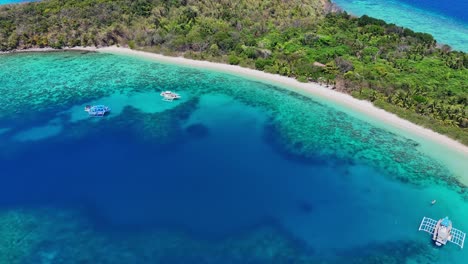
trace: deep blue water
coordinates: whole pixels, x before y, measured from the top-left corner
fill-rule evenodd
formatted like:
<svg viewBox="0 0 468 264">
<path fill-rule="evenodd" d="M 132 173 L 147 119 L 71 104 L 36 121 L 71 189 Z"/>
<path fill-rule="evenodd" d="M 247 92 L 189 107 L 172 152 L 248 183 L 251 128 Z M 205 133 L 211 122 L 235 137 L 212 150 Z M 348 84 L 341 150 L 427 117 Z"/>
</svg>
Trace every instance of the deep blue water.
<svg viewBox="0 0 468 264">
<path fill-rule="evenodd" d="M 8 143 L 2 151 L 9 155 L 0 159 L 3 178 L 0 187 L 0 208 L 58 208 L 78 210 L 91 224 L 96 233 L 112 237 L 115 233 L 123 242 L 131 238 L 117 234 L 141 234 L 160 228 L 183 232 L 200 241 L 221 241 L 268 226 L 275 226 L 285 230 L 286 238 L 304 242 L 311 255 L 322 259 L 331 260 L 337 256 L 346 255 L 355 260 L 370 254 L 389 254 L 401 259 L 424 253 L 428 244 L 421 244 L 426 236 L 413 230 L 422 214 L 433 213 L 426 203 L 433 193 L 386 180 L 385 175 L 369 167 L 359 166 L 344 159 L 299 158 L 282 148 L 277 132 L 271 125 L 266 113 L 242 104 L 225 96 L 203 96 L 201 102 L 180 111 L 166 113 L 174 122 L 160 124 L 171 133 L 172 140 L 145 140 L 143 134 L 135 132 L 143 123 L 134 122 L 141 113 L 131 108 L 126 108 L 120 116 L 89 122 L 65 125 L 59 136 L 32 142 Z M 5 135 L 13 135 L 26 127 L 37 126 L 56 117 L 56 113 L 43 113 L 35 122 L 7 121 L 0 123 L 4 127 L 15 127 Z M 32 260 L 52 248 L 66 256 L 55 237 L 39 238 L 49 241 L 45 247 L 42 243 L 32 255 Z M 116 250 L 109 248 L 99 253 L 83 248 L 80 254 L 103 258 L 117 254 Z M 185 256 L 168 252 L 167 263 L 184 263 Z M 229 254 L 225 252 L 219 257 L 228 263 L 245 263 L 245 260 L 229 259 Z M 73 139 L 69 135 L 84 128 L 89 131 Z M 139 263 L 144 263 L 141 253 L 137 254 L 132 249 L 125 249 L 131 254 L 136 254 Z M 407 243 L 414 244 L 414 249 L 399 252 Z M 155 241 L 148 238 L 138 243 L 151 245 Z M 64 243 L 75 243 L 72 237 L 65 236 Z M 55 225 L 70 229 L 65 223 L 58 221 Z M 368 247 L 367 251 L 358 252 L 362 246 Z M 403 200 L 409 206 L 400 208 Z M 393 227 L 382 231 L 381 226 Z M 214 263 L 199 260 L 195 263 Z M 199 253 L 211 257 L 213 253 Z M 76 234 L 78 241 L 83 234 Z M 437 209 L 444 211 L 445 205 Z M 361 240 L 353 239 L 359 235 Z"/>
<path fill-rule="evenodd" d="M 25 148 L 5 159 L 0 160 L 3 175 L 7 175 L 0 187 L 0 205 L 7 207 L 27 207 L 48 206 L 83 209 L 98 229 L 113 230 L 149 230 L 157 226 L 176 227 L 206 239 L 225 236 L 253 226 L 278 221 L 275 217 L 283 214 L 308 215 L 319 207 L 308 193 L 309 187 L 320 183 L 321 188 L 314 191 L 313 196 L 340 200 L 347 193 L 334 188 L 335 183 L 319 177 L 338 169 L 333 163 L 346 165 L 347 161 L 299 160 L 273 144 L 279 140 L 273 128 L 269 126 L 265 115 L 231 100 L 221 97 L 223 110 L 218 106 L 211 109 L 201 109 L 203 114 L 216 110 L 219 116 L 205 118 L 196 123 L 186 121 L 187 112 L 173 115 L 176 141 L 167 143 L 148 143 L 126 126 L 106 125 L 106 120 L 98 120 L 104 124 L 92 133 L 77 140 L 66 140 L 59 138 L 28 143 Z M 55 112 L 37 119 L 37 123 L 28 123 L 28 127 L 42 124 L 46 120 L 54 118 Z M 15 127 L 21 131 L 22 123 L 2 122 L 3 127 Z M 133 119 L 138 113 L 123 112 L 123 119 Z M 63 129 L 70 131 L 76 129 L 71 125 Z"/>
<path fill-rule="evenodd" d="M 435 251 L 428 235 L 416 230 L 423 216 L 441 217 L 449 214 L 459 229 L 468 229 L 463 221 L 467 216 L 466 188 L 454 186 L 440 179 L 453 173 L 418 147 L 425 142 L 413 141 L 346 114 L 346 110 L 264 83 L 221 73 L 102 53 L 59 52 L 4 55 L 0 59 L 0 80 L 0 150 L 0 256 L 7 255 L 18 263 L 235 263 L 296 263 L 304 257 L 316 263 L 374 263 L 375 256 L 398 263 L 417 259 L 422 261 L 435 260 L 439 263 L 462 263 L 468 251 L 460 251 L 455 245 Z M 83 110 L 84 105 L 99 103 L 111 106 L 113 111 L 104 118 L 90 119 Z M 166 88 L 182 93 L 182 99 L 171 103 L 162 101 L 158 93 Z M 153 230 L 168 230 L 165 237 Z M 432 199 L 438 199 L 436 207 L 429 204 Z M 277 231 L 263 232 L 270 227 Z"/>
<path fill-rule="evenodd" d="M 467 13 L 468 7 L 468 1 L 463 1 L 451 0 L 447 1 L 425 0 L 333 0 L 347 12 L 357 16 L 366 15 L 385 20 L 388 23 L 393 23 L 401 26 L 406 27 L 418 32 L 424 32 L 433 35 L 439 44 L 449 44 L 453 49 L 468 52 L 468 17 Z"/>
<path fill-rule="evenodd" d="M 445 15 L 446 16 L 454 18 L 468 24 L 468 1 L 458 0 L 447 0 L 443 1 L 437 0 L 400 0 L 401 2 L 424 9 L 428 10 Z"/>
</svg>

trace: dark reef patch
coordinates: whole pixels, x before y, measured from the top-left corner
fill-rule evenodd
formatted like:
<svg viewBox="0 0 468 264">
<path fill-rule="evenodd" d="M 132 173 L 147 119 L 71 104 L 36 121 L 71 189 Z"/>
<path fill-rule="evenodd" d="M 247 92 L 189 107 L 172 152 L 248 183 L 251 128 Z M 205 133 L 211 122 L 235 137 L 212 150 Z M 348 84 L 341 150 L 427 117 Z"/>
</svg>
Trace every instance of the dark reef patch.
<svg viewBox="0 0 468 264">
<path fill-rule="evenodd" d="M 291 142 L 281 134 L 277 122 L 272 119 L 264 125 L 263 139 L 267 145 L 269 145 L 273 150 L 284 158 L 293 162 L 312 165 L 324 165 L 322 166 L 330 165 L 335 167 L 339 167 L 343 165 L 353 165 L 352 160 L 345 160 L 333 155 L 322 155 L 318 145 L 316 149 L 310 149 L 305 150 L 305 143 L 300 141 Z M 303 153 L 307 150 L 307 154 Z"/>
<path fill-rule="evenodd" d="M 56 208 L 23 210 L 0 212 L 0 221 L 3 232 L 0 240 L 2 259 L 11 264 L 52 262 L 53 263 L 162 263 L 189 263 L 212 264 L 222 263 L 243 264 L 247 263 L 304 264 L 318 263 L 329 264 L 369 264 L 406 263 L 410 260 L 420 263 L 437 263 L 439 259 L 429 244 L 408 240 L 385 243 L 376 243 L 345 250 L 336 250 L 332 253 L 319 252 L 292 237 L 279 226 L 273 225 L 252 228 L 235 235 L 228 236 L 215 241 L 209 241 L 198 238 L 194 239 L 191 235 L 171 229 L 157 229 L 134 233 L 123 232 L 113 233 L 102 233 L 94 229 L 86 219 L 77 211 L 63 210 Z"/>
</svg>

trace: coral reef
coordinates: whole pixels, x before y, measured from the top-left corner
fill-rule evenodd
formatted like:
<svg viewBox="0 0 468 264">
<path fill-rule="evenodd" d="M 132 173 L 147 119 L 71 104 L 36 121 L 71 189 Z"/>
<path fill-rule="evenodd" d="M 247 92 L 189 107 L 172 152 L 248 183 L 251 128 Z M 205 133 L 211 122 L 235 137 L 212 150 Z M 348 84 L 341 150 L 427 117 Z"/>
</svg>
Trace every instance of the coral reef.
<svg viewBox="0 0 468 264">
<path fill-rule="evenodd" d="M 349 162 L 366 164 L 383 171 L 390 177 L 403 182 L 420 185 L 436 182 L 449 185 L 462 191 L 465 187 L 445 166 L 426 155 L 419 150 L 417 142 L 376 127 L 369 123 L 359 120 L 310 98 L 269 85 L 257 84 L 258 88 L 253 90 L 246 80 L 237 83 L 235 87 L 218 91 L 226 94 L 246 104 L 261 108 L 270 114 L 271 120 L 268 128 L 277 131 L 272 133 L 278 134 L 274 143 L 279 148 L 299 157 L 316 160 L 320 156 L 324 160 L 333 157 Z"/>
<path fill-rule="evenodd" d="M 437 257 L 430 253 L 430 246 L 412 241 L 396 241 L 392 243 L 373 244 L 360 248 L 353 248 L 345 251 L 339 250 L 330 255 L 322 254 L 293 239 L 276 226 L 255 227 L 240 234 L 219 239 L 215 241 L 196 238 L 175 230 L 155 230 L 140 232 L 109 233 L 100 231 L 90 224 L 79 211 L 63 210 L 55 208 L 44 208 L 46 209 L 7 210 L 0 213 L 0 230 L 2 234 L 0 238 L 0 264 L 36 263 L 183 263 L 205 263 L 209 264 L 222 263 L 295 263 L 299 264 L 318 263 L 403 263 L 411 259 L 418 259 L 424 263 L 436 261 Z"/>
<path fill-rule="evenodd" d="M 306 160 L 321 157 L 324 161 L 331 157 L 339 158 L 345 162 L 366 164 L 384 172 L 393 179 L 410 184 L 424 185 L 435 182 L 452 186 L 461 193 L 465 193 L 465 187 L 445 166 L 419 151 L 418 143 L 376 127 L 369 123 L 352 117 L 341 111 L 307 97 L 270 85 L 225 74 L 152 62 L 135 58 L 105 54 L 69 52 L 56 52 L 58 53 L 6 55 L 5 63 L 12 71 L 7 74 L 21 77 L 9 79 L 0 89 L 0 93 L 6 94 L 0 98 L 0 119 L 8 128 L 9 120 L 15 120 L 15 127 L 22 127 L 31 122 L 43 119 L 46 124 L 56 117 L 54 113 L 68 110 L 71 105 L 77 105 L 117 94 L 132 96 L 136 94 L 169 89 L 184 93 L 188 101 L 179 106 L 155 113 L 141 112 L 131 106 L 124 108 L 123 112 L 105 121 L 106 123 L 134 129 L 143 138 L 164 142 L 178 137 L 182 134 L 181 120 L 188 117 L 195 108 L 197 98 L 209 94 L 219 94 L 226 95 L 246 105 L 256 107 L 267 113 L 271 119 L 266 129 L 276 130 L 279 139 L 275 140 L 276 148 Z M 80 133 L 92 132 L 92 126 L 87 122 L 80 124 L 62 123 L 66 132 L 79 136 Z M 47 72 L 39 70 L 24 72 L 24 64 L 38 66 L 47 64 Z M 2 136 L 18 133 L 18 131 L 6 131 Z M 104 125 L 100 121 L 99 129 Z M 48 120 L 43 118 L 50 116 Z"/>
</svg>

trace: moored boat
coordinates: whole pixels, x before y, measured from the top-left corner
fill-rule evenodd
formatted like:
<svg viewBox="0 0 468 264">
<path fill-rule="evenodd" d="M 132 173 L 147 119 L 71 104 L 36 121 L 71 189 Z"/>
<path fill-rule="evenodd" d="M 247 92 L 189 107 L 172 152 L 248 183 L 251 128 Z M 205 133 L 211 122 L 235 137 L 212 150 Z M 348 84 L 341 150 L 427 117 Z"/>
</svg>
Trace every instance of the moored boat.
<svg viewBox="0 0 468 264">
<path fill-rule="evenodd" d="M 463 248 L 465 239 L 467 234 L 457 229 L 452 227 L 452 221 L 447 217 L 437 220 L 439 221 L 426 217 L 424 217 L 419 227 L 419 231 L 424 231 L 430 233 L 435 244 L 435 245 L 440 246 L 445 245 L 449 242 L 453 243 Z"/>
<path fill-rule="evenodd" d="M 162 91 L 160 95 L 163 97 L 164 102 L 165 101 L 172 101 L 176 99 L 180 99 L 182 97 L 178 94 L 170 91 L 164 91 L 163 93 Z"/>
<path fill-rule="evenodd" d="M 92 106 L 90 105 L 86 105 L 84 110 L 91 116 L 96 117 L 101 117 L 105 115 L 111 111 L 111 110 L 108 106 L 102 105 L 98 105 Z"/>
</svg>

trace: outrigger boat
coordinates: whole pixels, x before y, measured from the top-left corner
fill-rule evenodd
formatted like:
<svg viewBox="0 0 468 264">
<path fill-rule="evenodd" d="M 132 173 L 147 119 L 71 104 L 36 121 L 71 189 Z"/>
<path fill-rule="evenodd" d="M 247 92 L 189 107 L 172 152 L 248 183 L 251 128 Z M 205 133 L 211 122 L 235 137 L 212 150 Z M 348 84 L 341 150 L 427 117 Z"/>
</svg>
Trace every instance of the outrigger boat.
<svg viewBox="0 0 468 264">
<path fill-rule="evenodd" d="M 419 227 L 419 231 L 424 231 L 432 234 L 432 238 L 437 246 L 441 246 L 449 242 L 453 243 L 463 248 L 466 235 L 466 233 L 452 227 L 452 222 L 446 217 L 437 221 L 428 217 L 424 217 Z"/>
<path fill-rule="evenodd" d="M 103 105 L 97 105 L 93 106 L 89 105 L 86 105 L 84 110 L 91 116 L 96 117 L 101 117 L 105 115 L 111 111 L 112 110 L 108 107 Z"/>
<path fill-rule="evenodd" d="M 176 99 L 180 99 L 182 97 L 178 94 L 170 91 L 164 91 L 163 93 L 162 91 L 160 95 L 163 97 L 164 102 L 165 101 L 172 101 Z"/>
</svg>

